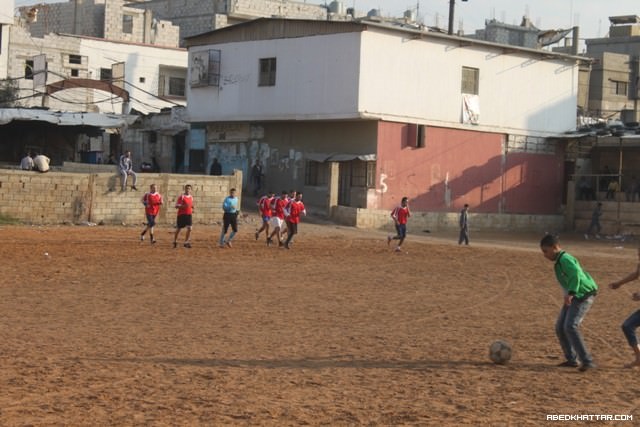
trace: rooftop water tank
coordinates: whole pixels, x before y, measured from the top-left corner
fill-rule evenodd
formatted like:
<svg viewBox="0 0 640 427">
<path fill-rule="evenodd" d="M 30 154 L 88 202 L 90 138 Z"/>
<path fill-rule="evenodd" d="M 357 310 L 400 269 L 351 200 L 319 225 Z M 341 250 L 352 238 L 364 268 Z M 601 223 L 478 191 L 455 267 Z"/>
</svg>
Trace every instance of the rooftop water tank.
<svg viewBox="0 0 640 427">
<path fill-rule="evenodd" d="M 372 9 L 367 13 L 367 17 L 371 18 L 372 17 L 379 17 L 380 15 L 380 11 L 377 9 Z"/>
<path fill-rule="evenodd" d="M 332 13 L 340 15 L 344 15 L 344 6 L 342 2 L 338 1 L 332 1 L 329 6 L 329 11 Z"/>
</svg>

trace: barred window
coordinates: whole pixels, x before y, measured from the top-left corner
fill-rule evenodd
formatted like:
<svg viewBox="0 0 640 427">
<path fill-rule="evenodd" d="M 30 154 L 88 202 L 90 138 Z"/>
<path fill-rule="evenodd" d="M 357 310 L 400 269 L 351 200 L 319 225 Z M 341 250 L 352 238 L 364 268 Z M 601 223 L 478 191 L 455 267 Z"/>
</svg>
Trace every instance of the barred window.
<svg viewBox="0 0 640 427">
<path fill-rule="evenodd" d="M 122 32 L 128 34 L 134 33 L 133 32 L 133 16 L 131 15 L 123 14 L 122 21 Z"/>
<path fill-rule="evenodd" d="M 311 161 L 307 161 L 305 169 L 305 185 L 310 186 L 320 186 L 328 184 L 328 164 L 323 162 Z"/>
<path fill-rule="evenodd" d="M 375 188 L 375 182 L 376 162 L 367 162 L 359 160 L 352 161 L 351 174 L 351 187 L 358 187 Z"/>
<path fill-rule="evenodd" d="M 276 58 L 262 58 L 260 60 L 259 81 L 258 86 L 275 86 L 276 82 Z"/>
<path fill-rule="evenodd" d="M 479 92 L 479 69 L 475 68 L 467 67 L 462 67 L 462 73 L 461 92 L 464 94 L 468 94 L 477 95 Z"/>
</svg>

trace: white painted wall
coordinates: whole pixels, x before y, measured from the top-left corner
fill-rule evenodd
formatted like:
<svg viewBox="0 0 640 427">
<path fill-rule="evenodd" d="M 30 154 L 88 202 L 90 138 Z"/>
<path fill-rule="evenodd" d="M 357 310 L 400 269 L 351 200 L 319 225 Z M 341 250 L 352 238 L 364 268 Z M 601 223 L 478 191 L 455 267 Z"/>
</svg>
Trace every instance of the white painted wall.
<svg viewBox="0 0 640 427">
<path fill-rule="evenodd" d="M 240 42 L 190 48 L 192 52 L 213 48 L 222 50 L 220 88 L 193 88 L 187 91 L 189 119 L 196 122 L 224 121 L 297 120 L 315 119 L 322 120 L 362 117 L 500 132 L 543 136 L 574 129 L 577 100 L 578 70 L 575 63 L 554 59 L 542 60 L 538 54 L 517 53 L 505 54 L 498 48 L 474 46 L 459 47 L 456 41 L 428 38 L 420 40 L 401 33 L 371 28 L 363 32 L 251 42 Z M 462 125 L 461 73 L 462 65 L 480 69 L 480 120 L 478 125 Z M 277 57 L 277 81 L 275 87 L 258 87 L 259 58 Z"/>
<path fill-rule="evenodd" d="M 0 0 L 0 25 L 9 24 L 13 24 L 13 20 L 15 9 L 15 0 Z"/>
<path fill-rule="evenodd" d="M 575 63 L 558 60 L 543 60 L 540 56 L 521 53 L 504 54 L 502 50 L 477 46 L 459 47 L 447 41 L 402 38 L 380 32 L 365 31 L 362 38 L 362 71 L 359 95 L 359 110 L 364 113 L 393 120 L 422 122 L 430 124 L 459 127 L 461 115 L 461 78 L 463 66 L 479 69 L 480 125 L 463 125 L 474 129 L 483 128 L 513 133 L 555 134 L 575 128 L 578 85 L 578 68 Z"/>
<path fill-rule="evenodd" d="M 188 104 L 187 109 L 191 121 L 285 120 L 354 118 L 358 116 L 357 107 L 359 68 L 359 38 L 351 34 L 336 35 L 224 44 L 210 47 L 221 50 L 221 74 L 220 87 L 198 87 L 187 90 Z M 259 58 L 277 57 L 276 86 L 258 87 Z M 189 49 L 193 52 L 207 50 L 208 46 Z"/>
<path fill-rule="evenodd" d="M 163 48 L 146 45 L 132 44 L 111 42 L 102 40 L 82 39 L 80 50 L 80 55 L 86 56 L 89 60 L 88 65 L 90 77 L 96 79 L 100 78 L 100 68 L 110 68 L 114 63 L 125 62 L 125 88 L 129 93 L 131 99 L 130 107 L 144 113 L 157 112 L 162 108 L 170 107 L 175 104 L 157 99 L 159 74 L 160 66 L 181 68 L 185 69 L 185 80 L 188 53 L 185 49 Z M 98 104 L 102 110 L 108 111 L 110 101 Z M 182 106 L 186 105 L 186 99 L 172 99 L 173 102 Z M 144 82 L 139 81 L 142 76 Z"/>
</svg>

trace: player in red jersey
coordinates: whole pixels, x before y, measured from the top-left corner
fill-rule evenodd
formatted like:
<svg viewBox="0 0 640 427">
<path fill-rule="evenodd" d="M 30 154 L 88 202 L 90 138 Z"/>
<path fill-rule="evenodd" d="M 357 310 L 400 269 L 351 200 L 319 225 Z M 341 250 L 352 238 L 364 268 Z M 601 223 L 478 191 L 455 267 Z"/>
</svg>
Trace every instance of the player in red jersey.
<svg viewBox="0 0 640 427">
<path fill-rule="evenodd" d="M 262 219 L 262 225 L 260 229 L 256 231 L 255 235 L 255 239 L 258 240 L 260 233 L 264 230 L 268 242 L 269 236 L 269 223 L 271 219 L 272 213 L 271 207 L 274 199 L 274 191 L 269 191 L 266 195 L 260 198 L 257 203 L 260 215 Z"/>
<path fill-rule="evenodd" d="M 286 249 L 290 249 L 293 238 L 297 233 L 301 215 L 306 215 L 306 210 L 304 205 L 302 201 L 302 192 L 297 192 L 295 196 L 294 200 L 290 201 L 288 207 L 287 226 L 288 232 L 288 236 L 286 241 L 284 245 Z"/>
<path fill-rule="evenodd" d="M 188 184 L 184 186 L 184 193 L 179 196 L 176 202 L 175 206 L 178 210 L 177 215 L 177 228 L 174 236 L 173 247 L 176 248 L 178 236 L 182 228 L 186 228 L 186 233 L 184 245 L 185 248 L 191 248 L 190 237 L 192 226 L 192 216 L 194 205 L 193 197 L 191 194 L 192 186 Z"/>
<path fill-rule="evenodd" d="M 144 242 L 144 236 L 147 231 L 149 231 L 150 239 L 151 244 L 155 244 L 154 232 L 155 220 L 163 203 L 163 199 L 161 194 L 157 192 L 157 188 L 156 184 L 150 184 L 150 191 L 144 194 L 141 200 L 145 208 L 145 213 L 147 222 L 140 236 L 140 240 Z"/>
<path fill-rule="evenodd" d="M 271 225 L 273 229 L 267 240 L 267 245 L 270 246 L 273 242 L 273 237 L 277 235 L 279 246 L 283 246 L 281 229 L 283 229 L 285 214 L 284 212 L 288 202 L 287 200 L 288 196 L 286 191 L 282 191 L 280 198 L 274 198 L 271 209 L 272 211 Z"/>
<path fill-rule="evenodd" d="M 408 204 L 408 198 L 404 196 L 401 200 L 401 205 L 396 207 L 392 210 L 391 215 L 394 221 L 397 234 L 394 236 L 388 236 L 387 241 L 388 245 L 392 240 L 399 240 L 397 247 L 396 246 L 395 251 L 400 252 L 401 250 L 401 246 L 404 241 L 406 237 L 406 227 L 407 221 L 411 214 Z"/>
</svg>

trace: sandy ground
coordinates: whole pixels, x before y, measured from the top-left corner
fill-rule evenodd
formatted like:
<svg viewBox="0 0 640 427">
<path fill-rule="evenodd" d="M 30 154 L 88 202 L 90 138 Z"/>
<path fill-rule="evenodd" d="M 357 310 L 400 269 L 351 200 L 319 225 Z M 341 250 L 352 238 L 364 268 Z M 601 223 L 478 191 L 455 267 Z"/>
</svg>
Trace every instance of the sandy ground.
<svg viewBox="0 0 640 427">
<path fill-rule="evenodd" d="M 218 227 L 195 226 L 192 249 L 171 247 L 171 228 L 156 229 L 158 244 L 140 243 L 138 227 L 0 226 L 0 426 L 49 425 L 92 426 L 124 425 L 183 426 L 192 425 L 488 425 L 543 425 L 550 414 L 622 414 L 640 418 L 638 373 L 621 367 L 632 358 L 619 326 L 638 305 L 629 299 L 640 283 L 613 292 L 605 284 L 634 270 L 638 259 L 633 245 L 568 238 L 563 247 L 578 256 L 603 289 L 582 328 L 600 369 L 585 373 L 554 367 L 562 360 L 553 327 L 562 296 L 552 273 L 552 264 L 540 255 L 537 235 L 489 234 L 472 235 L 471 247 L 458 247 L 453 236 L 413 232 L 400 255 L 390 251 L 383 233 L 305 222 L 291 251 L 270 247 L 252 237 L 257 218 L 251 217 L 242 226 L 232 249 L 217 248 Z M 489 343 L 502 338 L 513 344 L 514 358 L 505 366 L 491 364 L 487 356 Z"/>
</svg>

